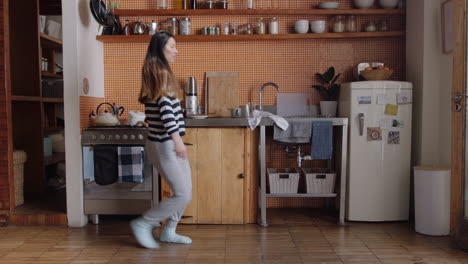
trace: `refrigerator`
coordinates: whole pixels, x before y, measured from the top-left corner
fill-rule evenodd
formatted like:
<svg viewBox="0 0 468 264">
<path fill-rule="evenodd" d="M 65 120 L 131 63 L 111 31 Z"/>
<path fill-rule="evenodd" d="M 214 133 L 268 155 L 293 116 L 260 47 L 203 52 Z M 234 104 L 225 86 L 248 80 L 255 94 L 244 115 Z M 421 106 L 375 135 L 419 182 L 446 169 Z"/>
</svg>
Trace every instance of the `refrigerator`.
<svg viewBox="0 0 468 264">
<path fill-rule="evenodd" d="M 348 176 L 348 181 L 346 203 L 346 219 L 350 221 L 395 221 L 408 220 L 410 197 L 411 124 L 412 108 L 412 84 L 408 82 L 386 81 L 361 81 L 341 84 L 339 107 L 339 117 L 349 117 Z"/>
</svg>

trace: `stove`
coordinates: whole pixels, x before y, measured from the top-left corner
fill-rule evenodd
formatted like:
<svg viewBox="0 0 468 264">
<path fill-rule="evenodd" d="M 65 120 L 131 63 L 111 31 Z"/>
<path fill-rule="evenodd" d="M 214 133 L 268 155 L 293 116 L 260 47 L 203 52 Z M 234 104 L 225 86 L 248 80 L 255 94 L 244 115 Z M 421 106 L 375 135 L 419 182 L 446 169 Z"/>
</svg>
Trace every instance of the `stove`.
<svg viewBox="0 0 468 264">
<path fill-rule="evenodd" d="M 88 128 L 84 129 L 81 138 L 81 142 L 82 146 L 105 145 L 145 145 L 147 131 L 147 127 L 136 127 L 125 125 L 119 126 L 92 126 Z"/>
</svg>

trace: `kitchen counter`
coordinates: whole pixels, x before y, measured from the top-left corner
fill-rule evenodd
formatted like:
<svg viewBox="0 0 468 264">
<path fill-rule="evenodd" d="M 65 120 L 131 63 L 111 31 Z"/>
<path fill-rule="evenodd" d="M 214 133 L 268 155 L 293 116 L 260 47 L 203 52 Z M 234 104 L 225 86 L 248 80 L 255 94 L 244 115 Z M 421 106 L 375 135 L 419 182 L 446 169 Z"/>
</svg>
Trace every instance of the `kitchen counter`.
<svg viewBox="0 0 468 264">
<path fill-rule="evenodd" d="M 185 118 L 186 127 L 247 127 L 249 126 L 248 122 L 246 118 L 213 118 L 199 119 Z M 311 117 L 287 117 L 286 120 L 306 119 L 305 118 L 312 120 L 310 121 L 319 120 L 323 121 L 325 120 L 329 120 L 333 121 L 334 125 L 347 125 L 347 118 L 333 118 Z M 269 118 L 263 118 L 258 126 L 273 126 L 274 122 Z"/>
<path fill-rule="evenodd" d="M 339 207 L 339 218 L 338 222 L 341 226 L 345 224 L 345 209 L 347 169 L 347 154 L 348 122 L 348 118 L 342 118 L 338 117 L 334 118 L 312 117 L 287 117 L 286 121 L 295 120 L 302 120 L 307 119 L 311 121 L 317 120 L 324 121 L 333 121 L 333 126 L 337 126 L 341 128 L 341 139 L 339 143 L 340 154 L 338 158 L 340 166 L 337 170 L 339 177 L 339 184 L 337 196 Z M 329 197 L 322 194 L 287 194 L 283 195 L 269 194 L 266 191 L 267 180 L 266 163 L 266 127 L 270 127 L 274 125 L 274 121 L 269 118 L 263 118 L 257 128 L 259 131 L 259 158 L 260 176 L 259 197 L 260 213 L 259 224 L 262 226 L 267 226 L 266 203 L 267 197 Z M 246 118 L 217 118 L 195 119 L 185 118 L 186 127 L 249 127 L 248 122 Z"/>
</svg>

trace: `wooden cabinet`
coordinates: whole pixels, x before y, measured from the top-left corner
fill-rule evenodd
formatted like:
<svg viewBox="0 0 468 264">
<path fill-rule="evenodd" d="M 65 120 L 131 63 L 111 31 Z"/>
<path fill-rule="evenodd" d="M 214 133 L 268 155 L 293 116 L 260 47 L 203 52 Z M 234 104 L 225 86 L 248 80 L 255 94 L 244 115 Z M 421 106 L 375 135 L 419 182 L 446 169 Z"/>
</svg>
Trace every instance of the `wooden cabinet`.
<svg viewBox="0 0 468 264">
<path fill-rule="evenodd" d="M 24 183 L 25 205 L 15 208 L 14 201 L 15 193 L 10 193 L 10 224 L 31 223 L 53 223 L 47 221 L 48 216 L 39 216 L 46 211 L 56 225 L 58 217 L 62 224 L 66 223 L 66 210 L 61 207 L 60 212 L 61 218 L 56 216 L 57 200 L 63 197 L 54 196 L 48 201 L 50 192 L 47 188 L 46 170 L 52 165 L 64 160 L 63 153 L 48 157 L 44 156 L 44 137 L 51 133 L 63 130 L 63 96 L 48 97 L 43 93 L 42 84 L 44 78 L 61 79 L 62 75 L 56 73 L 55 69 L 56 55 L 62 51 L 62 41 L 46 35 L 39 32 L 39 0 L 29 1 L 20 1 L 8 0 L 8 22 L 4 31 L 9 33 L 7 41 L 9 46 L 7 66 L 10 81 L 6 102 L 10 109 L 9 118 L 11 122 L 11 130 L 10 139 L 13 143 L 13 148 L 26 151 L 27 160 L 24 166 Z M 47 58 L 49 67 L 47 71 L 42 71 L 42 57 Z M 20 219 L 19 215 L 25 215 L 25 219 Z M 15 190 L 14 186 L 10 186 L 10 191 Z M 37 215 L 37 220 L 33 219 L 32 215 Z M 64 204 L 65 195 L 60 203 Z"/>
<path fill-rule="evenodd" d="M 193 192 L 191 201 L 184 213 L 181 223 L 228 224 L 254 223 L 256 219 L 257 180 L 258 174 L 257 164 L 258 160 L 257 145 L 257 137 L 255 133 L 246 128 L 187 128 L 187 134 L 184 138 L 184 142 L 191 144 L 187 146 L 192 175 Z M 162 179 L 162 199 L 166 199 L 172 194 L 168 185 Z"/>
</svg>

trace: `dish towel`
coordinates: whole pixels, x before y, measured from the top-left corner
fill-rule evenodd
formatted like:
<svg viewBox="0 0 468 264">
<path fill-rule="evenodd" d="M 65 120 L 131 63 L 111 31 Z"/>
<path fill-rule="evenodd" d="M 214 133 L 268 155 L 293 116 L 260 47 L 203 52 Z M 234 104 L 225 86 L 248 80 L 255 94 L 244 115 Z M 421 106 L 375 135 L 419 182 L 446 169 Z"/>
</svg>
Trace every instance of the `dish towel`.
<svg viewBox="0 0 468 264">
<path fill-rule="evenodd" d="M 117 146 L 93 146 L 94 171 L 94 175 L 96 184 L 101 185 L 106 185 L 114 183 L 118 180 L 117 152 Z"/>
<path fill-rule="evenodd" d="M 333 145 L 332 147 L 333 131 L 333 121 L 312 121 L 312 128 L 311 158 L 321 160 L 330 160 L 332 157 L 332 153 Z"/>
<path fill-rule="evenodd" d="M 123 147 L 118 147 L 118 182 L 134 182 L 139 183 L 143 182 L 144 174 L 144 148 L 141 146 L 127 146 Z"/>
<path fill-rule="evenodd" d="M 252 118 L 248 118 L 248 122 L 251 129 L 252 130 L 253 130 L 260 124 L 261 120 L 263 117 L 267 117 L 271 118 L 276 125 L 283 130 L 287 129 L 289 125 L 287 121 L 283 118 L 280 116 L 274 115 L 268 112 L 267 112 L 255 110 L 253 112 L 253 116 Z"/>
<path fill-rule="evenodd" d="M 304 119 L 297 119 L 299 120 L 290 119 L 288 128 L 285 130 L 280 129 L 276 124 L 274 127 L 273 139 L 276 141 L 288 143 L 298 143 L 298 144 L 311 142 L 312 127 L 312 123 L 308 120 Z"/>
</svg>

